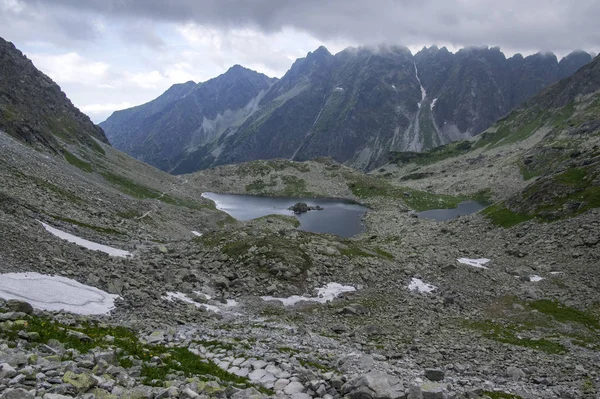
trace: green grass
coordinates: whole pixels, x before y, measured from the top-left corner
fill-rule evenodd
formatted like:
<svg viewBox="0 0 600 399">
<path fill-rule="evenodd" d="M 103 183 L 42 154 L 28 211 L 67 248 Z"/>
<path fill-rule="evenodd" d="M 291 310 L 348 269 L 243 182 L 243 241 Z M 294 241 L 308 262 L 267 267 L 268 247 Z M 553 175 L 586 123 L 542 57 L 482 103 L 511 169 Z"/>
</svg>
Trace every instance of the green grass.
<svg viewBox="0 0 600 399">
<path fill-rule="evenodd" d="M 124 193 L 139 199 L 157 199 L 161 201 L 172 205 L 184 207 L 196 210 L 209 209 L 214 210 L 215 208 L 214 204 L 205 204 L 189 199 L 176 198 L 156 190 L 136 183 L 128 178 L 105 171 L 101 173 L 104 178 Z"/>
<path fill-rule="evenodd" d="M 375 248 L 374 251 L 380 256 L 389 260 L 393 260 L 394 258 L 394 256 L 388 252 L 385 251 L 379 248 Z"/>
<path fill-rule="evenodd" d="M 572 308 L 551 300 L 538 300 L 529 303 L 530 307 L 544 314 L 551 316 L 556 320 L 564 323 L 573 322 L 581 324 L 590 329 L 600 329 L 600 324 L 597 318 L 592 314 Z"/>
<path fill-rule="evenodd" d="M 262 179 L 256 179 L 249 184 L 245 186 L 245 190 L 248 192 L 260 192 L 264 190 L 264 189 L 268 187 L 272 187 L 276 186 L 276 182 L 272 179 L 268 182 L 266 182 Z"/>
<path fill-rule="evenodd" d="M 557 175 L 554 177 L 556 181 L 562 184 L 569 185 L 573 186 L 581 184 L 584 178 L 586 177 L 587 173 L 586 169 L 580 168 L 571 168 L 566 171 L 562 173 Z"/>
<path fill-rule="evenodd" d="M 485 320 L 485 321 L 466 322 L 465 326 L 471 329 L 481 331 L 484 337 L 503 343 L 519 346 L 541 351 L 550 354 L 562 354 L 567 353 L 567 349 L 560 343 L 543 338 L 537 339 L 525 338 L 521 338 L 516 335 L 519 330 L 516 326 L 508 324 L 504 325 Z"/>
<path fill-rule="evenodd" d="M 63 149 L 64 153 L 64 157 L 67 162 L 83 171 L 88 173 L 92 173 L 93 172 L 93 168 L 91 164 L 82 160 L 76 156 L 69 152 Z"/>
<path fill-rule="evenodd" d="M 89 229 L 103 234 L 114 235 L 126 235 L 122 232 L 111 228 L 106 228 L 98 226 L 92 225 L 82 222 L 73 219 L 55 215 L 49 215 L 55 219 L 68 223 Z"/>
<path fill-rule="evenodd" d="M 138 184 L 127 178 L 123 176 L 117 175 L 110 172 L 102 172 L 101 175 L 109 182 L 117 187 L 121 191 L 133 197 L 140 199 L 145 199 L 149 198 L 154 199 L 158 198 L 161 194 L 161 192 Z"/>
<path fill-rule="evenodd" d="M 307 185 L 305 180 L 292 175 L 285 175 L 281 177 L 281 179 L 284 185 L 284 189 L 279 194 L 283 196 L 296 197 L 312 197 L 315 195 L 307 190 Z"/>
<path fill-rule="evenodd" d="M 470 198 L 467 195 L 455 196 L 444 194 L 436 194 L 412 189 L 404 187 L 396 187 L 392 185 L 386 180 L 369 176 L 353 176 L 348 176 L 349 181 L 348 186 L 354 195 L 359 198 L 364 199 L 383 197 L 397 199 L 401 200 L 414 210 L 421 211 L 432 209 L 445 209 L 454 208 L 461 202 Z"/>
<path fill-rule="evenodd" d="M 470 151 L 472 147 L 472 142 L 468 141 L 461 141 L 437 147 L 425 152 L 392 152 L 390 156 L 391 158 L 391 163 L 400 164 L 404 164 L 413 163 L 419 165 L 427 165 L 464 154 Z"/>
<path fill-rule="evenodd" d="M 534 218 L 533 216 L 522 214 L 516 213 L 507 208 L 503 205 L 499 203 L 487 207 L 480 212 L 495 225 L 502 227 L 507 228 L 514 226 Z"/>
</svg>

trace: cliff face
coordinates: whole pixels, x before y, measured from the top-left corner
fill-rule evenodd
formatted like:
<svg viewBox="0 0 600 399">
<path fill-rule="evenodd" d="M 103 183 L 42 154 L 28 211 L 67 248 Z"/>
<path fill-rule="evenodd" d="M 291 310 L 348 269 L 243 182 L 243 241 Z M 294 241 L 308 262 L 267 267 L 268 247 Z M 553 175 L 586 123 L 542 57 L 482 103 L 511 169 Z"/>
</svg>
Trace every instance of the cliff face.
<svg viewBox="0 0 600 399">
<path fill-rule="evenodd" d="M 21 140 L 33 145 L 40 145 L 50 149 L 55 152 L 59 152 L 61 148 L 58 139 L 73 143 L 78 143 L 91 147 L 95 145 L 93 138 L 109 143 L 102 129 L 92 123 L 90 119 L 76 108 L 61 90 L 59 86 L 47 76 L 35 68 L 32 62 L 28 59 L 11 43 L 0 38 L 0 129 Z"/>
</svg>

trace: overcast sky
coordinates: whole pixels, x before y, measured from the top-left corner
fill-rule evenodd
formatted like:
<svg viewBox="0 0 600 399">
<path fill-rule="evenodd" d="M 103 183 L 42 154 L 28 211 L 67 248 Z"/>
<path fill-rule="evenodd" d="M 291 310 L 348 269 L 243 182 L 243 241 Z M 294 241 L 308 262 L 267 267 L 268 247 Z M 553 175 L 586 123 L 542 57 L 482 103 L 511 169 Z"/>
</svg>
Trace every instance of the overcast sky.
<svg viewBox="0 0 600 399">
<path fill-rule="evenodd" d="M 539 51 L 553 51 L 560 57 L 577 48 L 597 53 L 600 49 L 600 0 L 261 0 L 0 0 L 0 36 L 12 42 L 32 60 L 36 66 L 56 81 L 76 105 L 96 122 L 102 121 L 115 110 L 143 103 L 155 98 L 173 84 L 192 80 L 198 82 L 217 76 L 236 63 L 272 76 L 281 77 L 296 59 L 324 44 L 333 54 L 348 46 L 387 43 L 406 45 L 414 52 L 426 45 L 445 45 L 452 51 L 471 45 L 500 46 L 508 56 L 518 52 L 529 54 Z"/>
</svg>

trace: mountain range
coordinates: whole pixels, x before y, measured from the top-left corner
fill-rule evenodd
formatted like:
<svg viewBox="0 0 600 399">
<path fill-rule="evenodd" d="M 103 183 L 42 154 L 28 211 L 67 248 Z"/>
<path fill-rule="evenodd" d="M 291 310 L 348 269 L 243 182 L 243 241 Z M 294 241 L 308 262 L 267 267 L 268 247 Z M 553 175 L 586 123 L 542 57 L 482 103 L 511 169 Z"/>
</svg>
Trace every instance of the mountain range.
<svg viewBox="0 0 600 399">
<path fill-rule="evenodd" d="M 236 65 L 220 76 L 202 83 L 189 82 L 173 86 L 158 98 L 146 104 L 116 112 L 100 125 L 113 145 L 136 158 L 174 174 L 186 173 L 218 165 L 262 159 L 283 158 L 301 161 L 324 156 L 363 170 L 373 169 L 386 161 L 390 151 L 422 151 L 479 134 L 499 118 L 542 89 L 573 73 L 591 60 L 590 54 L 577 50 L 560 60 L 552 53 L 539 53 L 525 57 L 517 54 L 507 59 L 497 46 L 468 48 L 452 53 L 445 48 L 428 47 L 413 55 L 405 46 L 349 48 L 333 56 L 323 46 L 297 60 L 281 79 L 273 79 Z"/>
</svg>

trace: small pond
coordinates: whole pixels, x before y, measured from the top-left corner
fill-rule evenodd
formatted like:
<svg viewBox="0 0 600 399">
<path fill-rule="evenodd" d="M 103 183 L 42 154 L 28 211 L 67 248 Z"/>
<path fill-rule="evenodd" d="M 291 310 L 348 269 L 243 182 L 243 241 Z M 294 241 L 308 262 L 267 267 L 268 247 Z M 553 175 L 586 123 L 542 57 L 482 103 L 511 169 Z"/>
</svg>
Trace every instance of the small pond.
<svg viewBox="0 0 600 399">
<path fill-rule="evenodd" d="M 451 209 L 439 209 L 429 210 L 417 213 L 419 217 L 428 219 L 432 219 L 438 221 L 444 221 L 452 219 L 457 217 L 471 214 L 479 211 L 487 207 L 488 205 L 484 203 L 471 200 L 460 202 L 460 204 L 455 208 Z"/>
<path fill-rule="evenodd" d="M 318 233 L 329 233 L 344 237 L 350 237 L 365 231 L 362 221 L 364 215 L 368 208 L 342 199 L 322 198 L 298 198 L 224 194 L 206 192 L 202 196 L 215 202 L 218 209 L 227 213 L 238 220 L 248 220 L 272 214 L 296 216 L 300 222 L 300 230 Z M 299 202 L 304 202 L 311 206 L 321 206 L 323 210 L 315 210 L 296 215 L 287 209 Z"/>
</svg>

